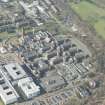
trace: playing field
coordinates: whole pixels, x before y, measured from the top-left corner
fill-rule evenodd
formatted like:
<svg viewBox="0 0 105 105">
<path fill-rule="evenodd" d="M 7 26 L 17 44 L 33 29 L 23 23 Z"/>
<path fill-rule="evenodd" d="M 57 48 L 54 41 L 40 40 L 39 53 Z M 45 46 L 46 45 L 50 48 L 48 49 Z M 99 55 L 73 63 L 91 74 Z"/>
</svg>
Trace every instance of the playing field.
<svg viewBox="0 0 105 105">
<path fill-rule="evenodd" d="M 105 10 L 102 8 L 97 7 L 95 4 L 90 3 L 86 1 L 82 1 L 78 4 L 70 3 L 72 4 L 70 4 L 72 8 L 82 19 L 88 21 L 92 26 L 93 24 L 93 27 L 97 30 L 95 31 L 105 39 Z"/>
</svg>

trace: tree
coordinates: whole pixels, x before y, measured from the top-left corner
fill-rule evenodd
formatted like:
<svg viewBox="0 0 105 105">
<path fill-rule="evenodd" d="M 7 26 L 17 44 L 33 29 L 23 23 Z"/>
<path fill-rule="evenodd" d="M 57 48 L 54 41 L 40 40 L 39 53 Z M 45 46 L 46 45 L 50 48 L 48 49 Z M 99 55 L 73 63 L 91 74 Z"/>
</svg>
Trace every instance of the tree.
<svg viewBox="0 0 105 105">
<path fill-rule="evenodd" d="M 99 72 L 105 73 L 105 52 L 103 51 L 102 53 L 98 54 L 96 58 L 96 62 L 97 66 L 96 65 L 96 70 Z"/>
</svg>

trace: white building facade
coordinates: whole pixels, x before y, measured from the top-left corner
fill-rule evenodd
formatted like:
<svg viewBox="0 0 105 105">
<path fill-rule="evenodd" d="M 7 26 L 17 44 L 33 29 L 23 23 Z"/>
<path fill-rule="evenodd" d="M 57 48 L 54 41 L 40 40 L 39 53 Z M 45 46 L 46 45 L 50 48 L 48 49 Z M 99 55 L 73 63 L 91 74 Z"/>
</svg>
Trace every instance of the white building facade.
<svg viewBox="0 0 105 105">
<path fill-rule="evenodd" d="M 34 97 L 39 95 L 40 93 L 40 87 L 38 86 L 34 83 L 32 78 L 30 77 L 26 77 L 28 78 L 24 78 L 20 80 L 19 79 L 18 86 L 21 90 L 27 99 L 30 99 Z"/>
</svg>

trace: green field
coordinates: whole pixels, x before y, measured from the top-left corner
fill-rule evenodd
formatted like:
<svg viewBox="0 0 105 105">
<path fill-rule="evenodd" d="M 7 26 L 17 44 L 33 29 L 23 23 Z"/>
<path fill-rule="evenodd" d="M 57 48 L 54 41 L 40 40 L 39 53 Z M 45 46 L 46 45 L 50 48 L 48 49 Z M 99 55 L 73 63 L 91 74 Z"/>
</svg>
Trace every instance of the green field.
<svg viewBox="0 0 105 105">
<path fill-rule="evenodd" d="M 85 20 L 95 28 L 97 33 L 103 37 L 105 40 L 105 10 L 102 8 L 97 7 L 95 4 L 90 3 L 86 1 L 82 1 L 78 4 L 72 3 L 70 3 L 70 5 L 75 12 L 84 20 Z"/>
<path fill-rule="evenodd" d="M 97 22 L 94 26 L 97 32 L 101 34 L 99 35 L 102 35 L 105 40 L 105 20 L 101 20 Z"/>
</svg>

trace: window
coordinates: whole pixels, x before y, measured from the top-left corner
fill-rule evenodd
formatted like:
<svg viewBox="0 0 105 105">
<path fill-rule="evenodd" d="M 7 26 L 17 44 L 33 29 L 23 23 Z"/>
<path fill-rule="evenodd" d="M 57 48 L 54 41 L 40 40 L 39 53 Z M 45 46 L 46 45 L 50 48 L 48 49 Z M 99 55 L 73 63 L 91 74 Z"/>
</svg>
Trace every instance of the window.
<svg viewBox="0 0 105 105">
<path fill-rule="evenodd" d="M 0 77 L 1 78 L 2 78 L 1 74 Z"/>
<path fill-rule="evenodd" d="M 16 70 L 17 69 L 15 65 L 13 68 L 13 70 Z"/>
<path fill-rule="evenodd" d="M 11 95 L 12 93 L 12 91 L 11 91 L 7 93 L 7 95 Z"/>
<path fill-rule="evenodd" d="M 28 85 L 28 89 L 32 89 L 31 86 Z"/>
<path fill-rule="evenodd" d="M 0 80 L 0 85 L 5 84 L 5 82 L 2 78 L 2 80 Z"/>
<path fill-rule="evenodd" d="M 5 90 L 9 88 L 10 87 L 7 86 L 3 87 L 3 90 Z"/>
<path fill-rule="evenodd" d="M 17 71 L 16 74 L 19 75 L 22 73 L 19 71 Z"/>
</svg>

